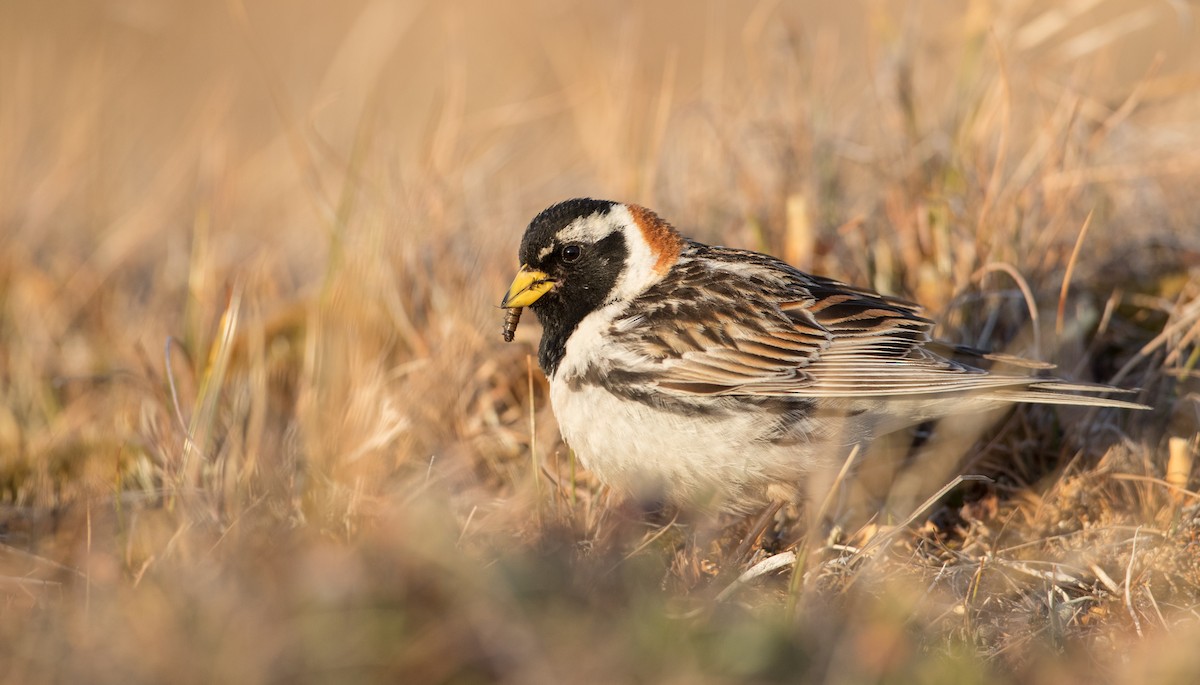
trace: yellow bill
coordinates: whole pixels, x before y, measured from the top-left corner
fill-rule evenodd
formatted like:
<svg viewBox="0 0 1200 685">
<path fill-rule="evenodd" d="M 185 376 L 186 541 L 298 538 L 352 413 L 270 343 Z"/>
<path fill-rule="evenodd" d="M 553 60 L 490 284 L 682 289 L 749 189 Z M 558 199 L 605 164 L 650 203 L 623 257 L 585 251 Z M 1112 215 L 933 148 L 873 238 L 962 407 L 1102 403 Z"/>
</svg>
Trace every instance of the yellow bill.
<svg viewBox="0 0 1200 685">
<path fill-rule="evenodd" d="M 531 269 L 527 266 L 522 266 L 513 281 L 501 304 L 505 308 L 517 308 L 526 307 L 534 303 L 552 288 L 556 284 L 546 273 Z"/>
</svg>

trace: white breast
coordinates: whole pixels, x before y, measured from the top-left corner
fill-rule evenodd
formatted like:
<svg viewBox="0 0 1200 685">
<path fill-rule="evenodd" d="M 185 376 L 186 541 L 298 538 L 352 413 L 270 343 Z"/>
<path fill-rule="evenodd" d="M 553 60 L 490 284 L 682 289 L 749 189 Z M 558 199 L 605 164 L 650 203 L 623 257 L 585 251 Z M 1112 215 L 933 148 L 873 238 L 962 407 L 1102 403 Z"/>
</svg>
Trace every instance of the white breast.
<svg viewBox="0 0 1200 685">
<path fill-rule="evenodd" d="M 606 307 L 588 316 L 569 339 L 562 362 L 551 380 L 551 401 L 563 437 L 587 467 L 605 482 L 641 498 L 677 501 L 734 501 L 749 505 L 764 501 L 765 486 L 783 481 L 797 481 L 814 466 L 815 457 L 825 445 L 776 445 L 756 439 L 770 428 L 774 417 L 748 412 L 730 413 L 719 417 L 667 410 L 611 393 L 595 380 L 611 368 L 642 368 L 647 361 L 630 357 L 630 352 L 607 343 L 603 335 L 616 312 Z M 593 382 L 580 380 L 587 371 Z"/>
</svg>

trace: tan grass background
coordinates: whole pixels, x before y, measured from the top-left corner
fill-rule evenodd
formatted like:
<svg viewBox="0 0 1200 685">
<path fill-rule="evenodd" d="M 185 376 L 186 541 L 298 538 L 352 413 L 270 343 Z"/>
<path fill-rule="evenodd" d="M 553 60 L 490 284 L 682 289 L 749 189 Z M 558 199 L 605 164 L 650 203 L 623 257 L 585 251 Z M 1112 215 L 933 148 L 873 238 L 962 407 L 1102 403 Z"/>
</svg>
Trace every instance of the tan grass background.
<svg viewBox="0 0 1200 685">
<path fill-rule="evenodd" d="M 1121 682 L 1195 682 L 1200 568 L 1196 470 L 1200 291 L 1200 35 L 1192 3 L 1109 0 L 1042 2 L 510 2 L 66 0 L 0 3 L 0 657 L 2 682 Z M 943 336 L 1053 360 L 1067 376 L 1140 388 L 1147 414 L 1023 408 L 991 427 L 967 422 L 917 469 L 865 473 L 853 486 L 875 491 L 835 505 L 828 536 L 784 530 L 803 560 L 716 597 L 767 552 L 738 547 L 749 522 L 661 519 L 630 511 L 575 463 L 558 438 L 539 371 L 529 366 L 538 328 L 528 315 L 513 345 L 500 342 L 498 304 L 525 223 L 546 204 L 579 194 L 645 203 L 696 238 L 778 253 L 799 266 L 921 300 L 944 322 Z M 961 487 L 908 522 L 904 516 L 957 473 L 988 474 L 994 481 Z"/>
</svg>

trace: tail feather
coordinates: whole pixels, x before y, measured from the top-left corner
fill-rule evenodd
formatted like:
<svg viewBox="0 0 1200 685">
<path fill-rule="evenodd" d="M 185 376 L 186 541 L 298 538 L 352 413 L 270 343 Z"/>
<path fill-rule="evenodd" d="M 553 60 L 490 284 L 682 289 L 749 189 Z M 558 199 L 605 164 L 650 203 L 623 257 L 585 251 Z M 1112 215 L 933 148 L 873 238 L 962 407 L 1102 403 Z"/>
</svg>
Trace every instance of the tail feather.
<svg viewBox="0 0 1200 685">
<path fill-rule="evenodd" d="M 1071 391 L 1080 392 L 1130 393 L 1136 391 L 1100 385 L 1064 383 L 1043 382 L 1030 385 L 1023 389 L 996 390 L 986 393 L 985 397 L 1002 401 L 1117 408 L 1140 410 L 1148 410 L 1153 408 L 1144 404 L 1111 398 L 1077 394 L 1071 394 Z"/>
<path fill-rule="evenodd" d="M 1029 383 L 1021 387 L 1000 388 L 985 392 L 985 397 L 1001 401 L 1118 408 L 1126 409 L 1147 410 L 1153 408 L 1144 404 L 1094 395 L 1099 394 L 1137 394 L 1138 389 L 1119 388 L 1098 383 L 1074 382 L 1056 378 L 1035 376 L 1028 379 Z M 957 356 L 984 360 L 1000 366 L 1033 371 L 1044 371 L 1055 368 L 1054 364 L 1024 358 L 1008 354 L 985 351 L 962 345 L 949 346 Z M 991 372 L 995 373 L 999 370 L 992 367 Z"/>
<path fill-rule="evenodd" d="M 1094 383 L 1083 383 L 1052 379 L 1032 383 L 1026 388 L 1032 390 L 1044 390 L 1052 392 L 1080 392 L 1130 394 L 1141 392 L 1136 388 L 1123 388 Z"/>
</svg>

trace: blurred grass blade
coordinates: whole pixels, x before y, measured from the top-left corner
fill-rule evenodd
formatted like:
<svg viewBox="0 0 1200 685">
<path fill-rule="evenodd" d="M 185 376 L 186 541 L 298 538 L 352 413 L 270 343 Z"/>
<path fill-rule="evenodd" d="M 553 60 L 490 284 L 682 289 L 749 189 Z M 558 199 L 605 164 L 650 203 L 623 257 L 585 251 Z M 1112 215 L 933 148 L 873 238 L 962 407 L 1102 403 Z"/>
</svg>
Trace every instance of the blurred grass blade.
<svg viewBox="0 0 1200 685">
<path fill-rule="evenodd" d="M 219 402 L 229 364 L 239 322 L 243 295 L 242 283 L 237 281 L 227 295 L 226 306 L 219 320 L 216 339 L 203 370 L 195 404 L 196 408 L 190 423 L 181 466 L 176 485 L 187 490 L 199 485 L 198 476 L 201 461 L 211 458 L 210 450 L 214 432 Z"/>
</svg>

